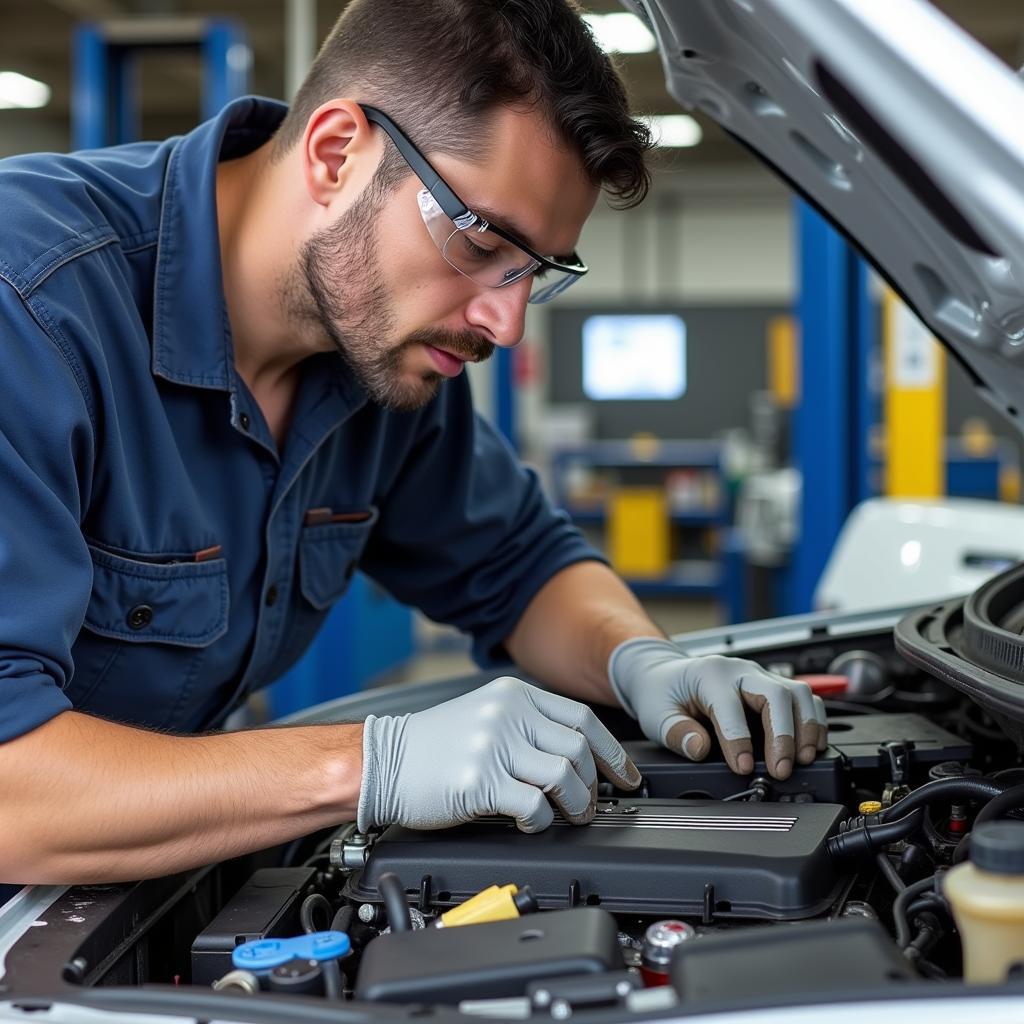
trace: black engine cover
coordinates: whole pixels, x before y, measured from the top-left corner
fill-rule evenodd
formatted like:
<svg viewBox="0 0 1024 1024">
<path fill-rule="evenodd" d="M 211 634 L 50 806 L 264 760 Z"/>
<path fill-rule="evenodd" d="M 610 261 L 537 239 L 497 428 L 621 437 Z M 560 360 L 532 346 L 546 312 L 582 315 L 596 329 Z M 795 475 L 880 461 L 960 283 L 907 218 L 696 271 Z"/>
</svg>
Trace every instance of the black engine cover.
<svg viewBox="0 0 1024 1024">
<path fill-rule="evenodd" d="M 593 823 L 575 827 L 559 819 L 542 834 L 521 834 L 509 818 L 482 819 L 454 829 L 423 833 L 392 826 L 377 842 L 362 873 L 351 879 L 346 892 L 354 900 L 379 902 L 376 880 L 385 871 L 396 872 L 409 892 L 419 893 L 425 875 L 436 906 L 455 905 L 494 883 L 529 885 L 543 909 L 563 908 L 579 901 L 615 912 L 683 916 L 785 920 L 809 918 L 824 912 L 834 900 L 841 882 L 823 846 L 847 811 L 837 804 L 758 803 L 637 799 L 601 800 Z"/>
</svg>

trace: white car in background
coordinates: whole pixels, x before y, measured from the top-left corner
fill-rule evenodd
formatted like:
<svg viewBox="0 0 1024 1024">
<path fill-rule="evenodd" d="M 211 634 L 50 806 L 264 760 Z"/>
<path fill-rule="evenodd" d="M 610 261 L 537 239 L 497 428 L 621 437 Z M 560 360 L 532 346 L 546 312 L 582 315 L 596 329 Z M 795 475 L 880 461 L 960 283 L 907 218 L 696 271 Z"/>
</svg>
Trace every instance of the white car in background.
<svg viewBox="0 0 1024 1024">
<path fill-rule="evenodd" d="M 996 574 L 1024 561 L 1024 507 L 992 501 L 952 498 L 925 501 L 875 498 L 863 502 L 851 512 L 836 542 L 815 593 L 815 608 L 822 611 L 856 611 L 922 603 L 970 593 Z"/>
</svg>

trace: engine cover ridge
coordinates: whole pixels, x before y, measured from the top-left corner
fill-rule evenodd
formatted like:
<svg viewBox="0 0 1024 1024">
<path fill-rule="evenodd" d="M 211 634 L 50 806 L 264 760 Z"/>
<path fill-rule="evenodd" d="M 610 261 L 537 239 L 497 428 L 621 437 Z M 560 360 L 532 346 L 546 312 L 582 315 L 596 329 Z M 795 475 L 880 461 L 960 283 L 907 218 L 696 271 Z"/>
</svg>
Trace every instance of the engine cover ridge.
<svg viewBox="0 0 1024 1024">
<path fill-rule="evenodd" d="M 394 826 L 386 830 L 373 847 L 364 870 L 350 880 L 346 892 L 352 899 L 378 902 L 376 880 L 383 872 L 394 871 L 410 891 L 420 892 L 423 876 L 428 876 L 435 906 L 455 905 L 494 883 L 529 885 L 542 909 L 559 909 L 578 901 L 621 913 L 704 916 L 709 908 L 715 917 L 797 921 L 823 913 L 835 899 L 842 881 L 833 867 L 824 845 L 847 812 L 840 804 L 767 803 L 627 798 L 600 802 L 594 820 L 588 826 L 573 826 L 559 818 L 544 833 L 523 834 L 508 817 L 483 818 L 453 829 L 422 833 Z"/>
</svg>

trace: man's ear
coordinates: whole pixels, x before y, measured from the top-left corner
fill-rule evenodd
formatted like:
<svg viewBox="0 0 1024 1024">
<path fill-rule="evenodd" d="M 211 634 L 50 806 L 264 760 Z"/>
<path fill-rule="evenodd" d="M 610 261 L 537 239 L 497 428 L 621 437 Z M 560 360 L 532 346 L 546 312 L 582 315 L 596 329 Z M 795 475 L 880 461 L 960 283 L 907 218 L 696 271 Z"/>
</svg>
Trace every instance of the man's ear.
<svg viewBox="0 0 1024 1024">
<path fill-rule="evenodd" d="M 364 184 L 371 178 L 377 162 L 372 129 L 358 103 L 352 100 L 334 99 L 323 104 L 309 117 L 302 140 L 302 159 L 306 188 L 311 198 L 320 205 L 327 206 L 356 177 Z"/>
</svg>

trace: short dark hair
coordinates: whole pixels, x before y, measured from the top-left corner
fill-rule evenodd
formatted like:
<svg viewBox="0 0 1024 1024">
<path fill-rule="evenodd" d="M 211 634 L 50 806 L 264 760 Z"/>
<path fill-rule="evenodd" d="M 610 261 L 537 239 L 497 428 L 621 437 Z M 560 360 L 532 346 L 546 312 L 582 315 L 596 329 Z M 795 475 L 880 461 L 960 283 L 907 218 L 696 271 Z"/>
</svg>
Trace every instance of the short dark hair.
<svg viewBox="0 0 1024 1024">
<path fill-rule="evenodd" d="M 322 46 L 274 141 L 279 155 L 299 142 L 311 114 L 324 102 L 342 95 L 378 106 L 392 117 L 421 149 L 479 159 L 482 129 L 487 115 L 499 106 L 531 106 L 542 112 L 557 137 L 577 153 L 588 180 L 610 194 L 621 208 L 641 203 L 651 184 L 645 156 L 652 144 L 648 125 L 630 116 L 625 87 L 612 61 L 597 45 L 574 0 L 351 0 Z M 405 177 L 408 170 L 393 146 L 388 147 L 380 171 L 386 189 Z"/>
</svg>

